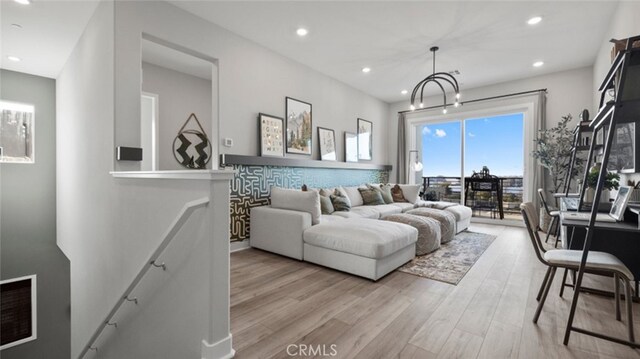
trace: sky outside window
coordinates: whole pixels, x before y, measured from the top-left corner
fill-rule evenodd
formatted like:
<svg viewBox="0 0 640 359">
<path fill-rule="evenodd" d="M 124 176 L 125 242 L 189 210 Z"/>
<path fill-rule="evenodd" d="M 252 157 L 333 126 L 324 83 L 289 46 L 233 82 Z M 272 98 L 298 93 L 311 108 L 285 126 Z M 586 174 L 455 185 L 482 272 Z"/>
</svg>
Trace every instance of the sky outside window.
<svg viewBox="0 0 640 359">
<path fill-rule="evenodd" d="M 524 147 L 523 140 L 523 113 L 475 118 L 465 120 L 465 176 L 470 176 L 473 171 L 479 172 L 483 166 L 487 166 L 492 174 L 500 176 L 523 176 Z M 456 177 L 460 175 L 461 147 L 461 121 L 424 125 L 419 128 L 422 134 L 422 160 L 424 165 L 423 176 L 441 176 Z"/>
</svg>

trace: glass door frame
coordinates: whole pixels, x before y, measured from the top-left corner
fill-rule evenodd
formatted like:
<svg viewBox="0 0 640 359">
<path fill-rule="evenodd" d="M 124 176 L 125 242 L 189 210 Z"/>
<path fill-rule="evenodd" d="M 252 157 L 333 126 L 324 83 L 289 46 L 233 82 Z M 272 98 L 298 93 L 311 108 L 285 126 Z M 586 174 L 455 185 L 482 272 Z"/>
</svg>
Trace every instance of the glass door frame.
<svg viewBox="0 0 640 359">
<path fill-rule="evenodd" d="M 460 172 L 461 182 L 461 195 L 460 204 L 464 204 L 464 184 L 465 122 L 466 119 L 474 119 L 480 117 L 484 117 L 506 115 L 516 113 L 523 113 L 523 119 L 523 202 L 529 202 L 535 199 L 536 190 L 533 186 L 534 179 L 533 176 L 536 172 L 536 160 L 530 155 L 534 148 L 534 124 L 535 118 L 534 114 L 535 102 L 521 102 L 516 104 L 473 108 L 476 106 L 468 105 L 468 110 L 451 110 L 449 114 L 425 113 L 418 113 L 407 118 L 405 130 L 407 134 L 406 152 L 416 148 L 421 159 L 423 158 L 422 149 L 418 142 L 418 129 L 421 125 L 457 121 L 461 121 L 461 167 Z M 408 179 L 410 183 L 415 183 L 415 177 L 409 173 Z M 499 222 L 504 223 L 504 220 Z"/>
</svg>

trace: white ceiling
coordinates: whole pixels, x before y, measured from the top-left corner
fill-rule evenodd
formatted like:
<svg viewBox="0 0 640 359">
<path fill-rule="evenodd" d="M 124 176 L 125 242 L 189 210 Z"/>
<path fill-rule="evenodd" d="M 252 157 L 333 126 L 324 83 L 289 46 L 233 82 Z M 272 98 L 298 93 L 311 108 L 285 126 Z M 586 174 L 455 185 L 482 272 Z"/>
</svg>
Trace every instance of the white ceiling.
<svg viewBox="0 0 640 359">
<path fill-rule="evenodd" d="M 244 2 L 220 1 L 171 1 L 176 5 L 290 58 L 388 102 L 400 101 L 410 96 L 399 94 L 402 89 L 411 90 L 419 80 L 431 73 L 431 57 L 428 50 L 433 45 L 441 46 L 437 56 L 437 69 L 441 71 L 459 70 L 462 93 L 465 89 L 574 68 L 592 65 L 598 49 L 603 43 L 617 1 L 572 1 L 568 2 L 518 1 L 435 2 L 431 1 L 360 1 L 348 2 L 326 1 L 275 2 L 269 1 Z M 36 0 L 29 6 L 23 6 L 8 0 L 0 0 L 1 41 L 0 46 L 2 68 L 56 78 L 97 6 L 97 0 L 64 1 Z M 528 26 L 525 21 L 534 14 L 543 16 L 543 21 L 537 26 Z M 300 39 L 294 31 L 301 26 L 309 28 L 309 36 Z M 6 58 L 9 54 L 23 58 L 21 63 L 10 62 Z M 532 68 L 531 63 L 542 59 L 546 64 L 541 68 Z M 373 68 L 369 75 L 360 72 L 364 65 Z M 21 24 L 23 29 L 12 28 L 11 23 Z"/>
<path fill-rule="evenodd" d="M 1 58 L 0 68 L 52 78 L 57 77 L 75 46 L 97 6 L 98 0 L 55 1 L 49 0 L 34 0 L 31 5 L 22 5 L 9 0 L 0 0 L 0 54 Z M 6 56 L 17 56 L 23 60 L 19 62 L 11 62 Z M 23 28 L 17 29 L 11 24 L 19 24 Z"/>
<path fill-rule="evenodd" d="M 399 93 L 404 89 L 410 92 L 420 79 L 431 73 L 431 57 L 428 50 L 432 45 L 440 46 L 436 66 L 439 71 L 460 70 L 458 80 L 462 82 L 461 89 L 475 87 L 592 65 L 599 47 L 606 41 L 604 37 L 618 2 L 612 1 L 548 2 L 536 1 L 411 2 L 389 1 L 332 2 L 328 1 L 275 2 L 265 1 L 250 2 L 213 1 L 172 1 L 175 5 L 275 51 L 387 102 L 394 102 L 410 97 Z M 536 26 L 527 25 L 526 20 L 535 15 L 543 16 L 543 21 Z M 299 38 L 294 32 L 301 25 L 310 31 L 306 38 Z M 532 68 L 532 62 L 542 60 L 546 63 L 542 68 Z M 361 73 L 361 67 L 369 66 L 373 70 L 367 74 Z"/>
</svg>

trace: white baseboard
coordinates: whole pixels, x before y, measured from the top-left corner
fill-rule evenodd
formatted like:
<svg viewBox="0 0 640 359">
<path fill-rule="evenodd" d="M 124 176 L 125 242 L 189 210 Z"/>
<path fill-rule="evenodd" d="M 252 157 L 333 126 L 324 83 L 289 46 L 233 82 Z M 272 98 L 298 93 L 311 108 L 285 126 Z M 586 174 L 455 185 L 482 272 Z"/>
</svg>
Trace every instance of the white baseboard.
<svg viewBox="0 0 640 359">
<path fill-rule="evenodd" d="M 210 344 L 205 340 L 202 341 L 202 359 L 229 359 L 235 357 L 235 351 L 232 347 L 232 334 L 230 333 L 227 337 L 213 344 Z"/>
<path fill-rule="evenodd" d="M 239 241 L 231 242 L 230 245 L 230 251 L 231 253 L 243 250 L 250 248 L 250 245 L 249 240 L 242 240 L 244 241 Z"/>
</svg>

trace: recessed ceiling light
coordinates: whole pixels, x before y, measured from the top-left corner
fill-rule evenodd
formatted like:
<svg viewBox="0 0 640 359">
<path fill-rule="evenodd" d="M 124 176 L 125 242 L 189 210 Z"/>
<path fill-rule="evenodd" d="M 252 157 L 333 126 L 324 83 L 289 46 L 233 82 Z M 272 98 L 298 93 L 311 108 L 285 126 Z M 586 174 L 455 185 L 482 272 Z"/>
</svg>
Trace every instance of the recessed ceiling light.
<svg viewBox="0 0 640 359">
<path fill-rule="evenodd" d="M 536 67 L 540 67 L 544 65 L 544 62 L 542 61 L 537 61 L 533 63 L 533 66 Z"/>
<path fill-rule="evenodd" d="M 14 23 L 10 25 L 12 26 L 12 27 L 16 29 L 22 29 L 22 26 L 20 24 Z"/>
<path fill-rule="evenodd" d="M 408 91 L 406 90 L 402 90 L 401 93 L 402 94 L 404 95 L 408 93 Z"/>
<path fill-rule="evenodd" d="M 542 19 L 542 17 L 538 16 L 536 16 L 531 18 L 526 22 L 530 25 L 534 25 L 540 23 Z"/>
<path fill-rule="evenodd" d="M 371 70 L 372 69 L 368 67 L 364 67 L 363 69 L 362 67 L 362 72 L 365 73 L 369 73 Z"/>
<path fill-rule="evenodd" d="M 307 35 L 308 34 L 308 30 L 304 28 L 298 28 L 296 31 L 297 35 L 303 37 Z"/>
<path fill-rule="evenodd" d="M 31 4 L 31 1 L 29 0 L 14 0 L 15 2 L 23 5 L 27 5 Z"/>
<path fill-rule="evenodd" d="M 18 57 L 14 56 L 7 56 L 7 59 L 14 62 L 19 62 L 22 60 Z"/>
</svg>

